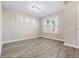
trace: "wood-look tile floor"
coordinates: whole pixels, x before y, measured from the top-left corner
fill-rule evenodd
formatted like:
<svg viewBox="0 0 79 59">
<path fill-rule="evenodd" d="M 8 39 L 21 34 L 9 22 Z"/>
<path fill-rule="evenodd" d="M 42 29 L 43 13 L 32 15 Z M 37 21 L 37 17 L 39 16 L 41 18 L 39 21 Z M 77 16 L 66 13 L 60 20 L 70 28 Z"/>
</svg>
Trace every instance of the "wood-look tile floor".
<svg viewBox="0 0 79 59">
<path fill-rule="evenodd" d="M 25 40 L 11 43 L 5 44 L 3 45 L 2 52 L 2 56 L 1 54 L 0 58 L 63 58 L 67 57 L 68 59 L 68 57 L 72 58 L 76 57 L 75 58 L 79 57 L 79 49 L 72 48 L 65 46 L 64 47 L 64 43 L 60 41 L 53 40 L 44 38 L 35 38 L 33 39 Z"/>
</svg>

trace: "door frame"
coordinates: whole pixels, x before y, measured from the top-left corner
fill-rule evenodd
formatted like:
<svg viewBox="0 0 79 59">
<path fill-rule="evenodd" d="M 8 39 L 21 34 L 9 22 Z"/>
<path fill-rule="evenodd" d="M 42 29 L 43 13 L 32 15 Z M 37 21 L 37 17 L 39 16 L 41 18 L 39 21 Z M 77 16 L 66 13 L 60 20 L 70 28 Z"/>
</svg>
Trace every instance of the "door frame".
<svg viewBox="0 0 79 59">
<path fill-rule="evenodd" d="M 2 43 L 2 9 L 1 0 L 0 2 L 0 55 L 1 55 Z"/>
</svg>

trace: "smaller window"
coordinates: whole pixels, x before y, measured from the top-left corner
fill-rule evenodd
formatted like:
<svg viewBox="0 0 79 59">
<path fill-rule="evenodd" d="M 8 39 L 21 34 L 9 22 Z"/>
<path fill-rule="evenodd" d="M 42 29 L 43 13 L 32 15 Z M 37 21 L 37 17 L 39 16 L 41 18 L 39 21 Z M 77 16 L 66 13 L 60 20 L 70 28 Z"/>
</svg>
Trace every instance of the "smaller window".
<svg viewBox="0 0 79 59">
<path fill-rule="evenodd" d="M 16 15 L 16 21 L 17 23 L 21 23 L 24 22 L 23 16 L 19 15 Z"/>
<path fill-rule="evenodd" d="M 30 23 L 30 18 L 25 17 L 27 18 L 25 18 L 25 23 L 29 23 L 28 24 Z"/>
</svg>

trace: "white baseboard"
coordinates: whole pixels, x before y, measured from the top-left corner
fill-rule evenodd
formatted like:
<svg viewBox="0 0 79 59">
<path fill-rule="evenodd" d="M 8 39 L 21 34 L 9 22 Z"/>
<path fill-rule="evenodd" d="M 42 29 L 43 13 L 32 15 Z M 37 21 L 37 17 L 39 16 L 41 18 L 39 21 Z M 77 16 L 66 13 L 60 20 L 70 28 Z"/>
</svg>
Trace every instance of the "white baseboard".
<svg viewBox="0 0 79 59">
<path fill-rule="evenodd" d="M 39 37 L 37 36 L 33 37 L 24 38 L 15 40 L 14 40 L 2 42 L 2 44 L 5 44 L 18 41 L 30 39 Z"/>
<path fill-rule="evenodd" d="M 60 41 L 64 41 L 64 39 L 55 38 L 51 37 L 41 36 L 34 36 L 36 37 L 32 37 L 20 39 L 8 41 L 2 42 L 2 44 L 4 44 L 14 42 L 24 40 L 35 38 L 41 37 L 51 39 Z M 65 46 L 74 47 L 75 48 L 79 48 L 79 46 L 73 45 L 66 43 L 64 43 Z"/>
<path fill-rule="evenodd" d="M 37 36 L 33 37 L 25 38 L 14 40 L 2 42 L 2 44 L 5 44 L 18 41 L 30 39 L 40 37 L 51 39 L 55 40 L 64 41 L 63 39 L 54 38 L 42 36 Z"/>
<path fill-rule="evenodd" d="M 66 43 L 63 44 L 66 46 L 67 46 L 75 48 L 79 48 L 79 46 L 74 45 Z"/>
<path fill-rule="evenodd" d="M 60 41 L 64 41 L 64 39 L 56 38 L 52 37 L 40 36 L 41 37 L 51 39 Z"/>
</svg>

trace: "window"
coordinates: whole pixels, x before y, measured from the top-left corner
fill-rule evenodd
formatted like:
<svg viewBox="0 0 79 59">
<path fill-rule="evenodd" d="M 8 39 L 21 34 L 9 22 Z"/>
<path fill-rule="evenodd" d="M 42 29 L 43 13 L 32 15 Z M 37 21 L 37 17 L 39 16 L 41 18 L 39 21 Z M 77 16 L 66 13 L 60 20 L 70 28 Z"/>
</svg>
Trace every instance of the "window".
<svg viewBox="0 0 79 59">
<path fill-rule="evenodd" d="M 25 18 L 25 23 L 29 24 L 30 22 L 30 18 L 26 17 Z"/>
<path fill-rule="evenodd" d="M 19 23 L 23 23 L 24 22 L 23 18 L 24 17 L 20 15 L 16 15 L 16 22 Z"/>
<path fill-rule="evenodd" d="M 54 16 L 50 18 L 46 20 L 45 19 L 43 25 L 44 23 L 44 32 L 47 33 L 53 33 L 57 34 L 58 32 L 58 16 Z"/>
</svg>

